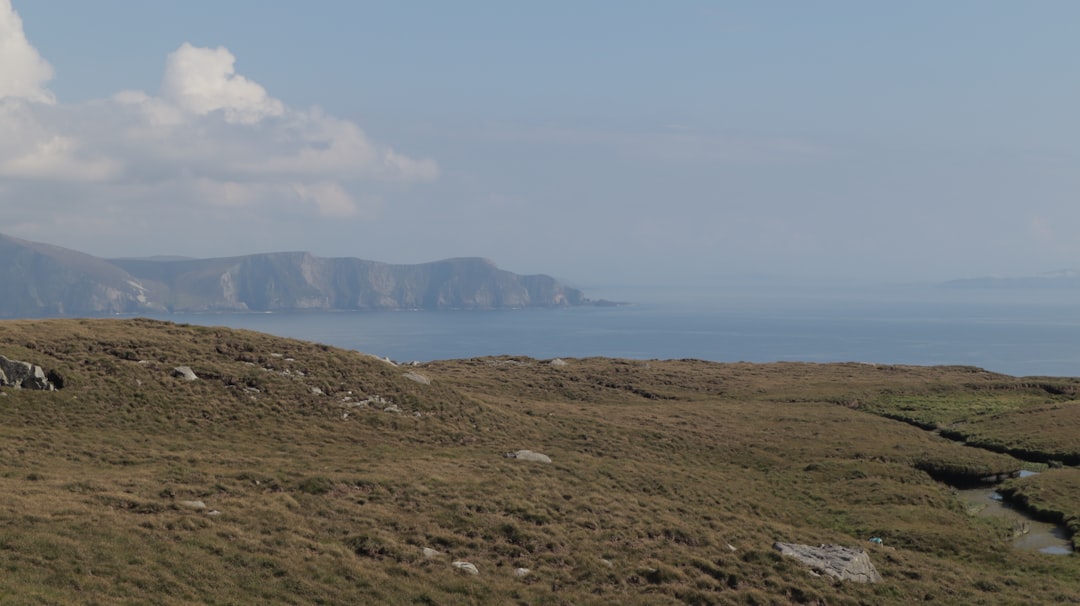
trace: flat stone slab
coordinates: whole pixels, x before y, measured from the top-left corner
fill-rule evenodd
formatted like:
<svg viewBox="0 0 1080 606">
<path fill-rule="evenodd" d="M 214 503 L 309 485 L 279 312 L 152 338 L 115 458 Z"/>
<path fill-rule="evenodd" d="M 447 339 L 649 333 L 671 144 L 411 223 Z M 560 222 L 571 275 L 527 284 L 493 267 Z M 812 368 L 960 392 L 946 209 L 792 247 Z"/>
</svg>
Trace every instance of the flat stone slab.
<svg viewBox="0 0 1080 606">
<path fill-rule="evenodd" d="M 867 552 L 862 549 L 823 544 L 816 547 L 798 544 L 775 542 L 773 547 L 783 555 L 795 558 L 815 572 L 827 575 L 841 580 L 868 583 L 882 582 L 882 578 L 872 563 Z"/>
</svg>

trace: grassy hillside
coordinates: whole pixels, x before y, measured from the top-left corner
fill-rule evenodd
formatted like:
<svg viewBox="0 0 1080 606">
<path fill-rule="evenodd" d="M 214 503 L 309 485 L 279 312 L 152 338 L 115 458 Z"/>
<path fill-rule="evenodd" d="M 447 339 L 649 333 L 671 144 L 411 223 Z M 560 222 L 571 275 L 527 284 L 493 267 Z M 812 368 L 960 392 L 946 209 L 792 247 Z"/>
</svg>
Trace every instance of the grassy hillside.
<svg viewBox="0 0 1080 606">
<path fill-rule="evenodd" d="M 978 427 L 980 434 L 1051 448 L 1008 428 L 1007 414 L 1052 415 L 1077 410 L 1066 381 L 1057 388 L 965 367 L 920 368 L 845 364 L 717 364 L 694 361 L 567 360 L 565 364 L 506 356 L 399 367 L 359 353 L 250 332 L 140 320 L 53 320 L 0 323 L 0 354 L 59 372 L 65 387 L 52 393 L 0 389 L 0 603 L 194 604 L 738 604 L 1079 603 L 1079 558 L 1014 551 L 1006 545 L 1012 529 L 999 520 L 972 517 L 950 488 L 930 475 L 972 478 L 1015 471 L 1021 463 L 1005 455 L 970 447 L 916 426 Z M 815 575 L 771 549 L 773 541 L 865 547 L 885 580 L 878 584 L 837 583 Z M 1030 503 L 1051 515 L 1074 516 L 1075 473 L 1069 468 L 1014 482 Z M 503 456 L 523 448 L 549 455 L 551 464 Z M 176 366 L 189 366 L 200 378 L 194 382 L 173 376 Z M 477 576 L 454 567 L 456 560 L 473 563 Z"/>
</svg>

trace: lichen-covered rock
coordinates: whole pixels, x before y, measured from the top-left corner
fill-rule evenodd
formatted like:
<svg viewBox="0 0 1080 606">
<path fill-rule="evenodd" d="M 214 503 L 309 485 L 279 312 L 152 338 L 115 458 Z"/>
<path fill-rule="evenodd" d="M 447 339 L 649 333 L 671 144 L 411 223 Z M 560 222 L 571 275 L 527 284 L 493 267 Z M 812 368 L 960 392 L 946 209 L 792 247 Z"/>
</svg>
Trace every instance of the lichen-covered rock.
<svg viewBox="0 0 1080 606">
<path fill-rule="evenodd" d="M 861 549 L 825 544 L 816 547 L 798 544 L 775 542 L 773 547 L 783 555 L 795 558 L 814 571 L 842 580 L 873 583 L 880 582 L 882 578 L 872 563 L 867 552 Z"/>
</svg>

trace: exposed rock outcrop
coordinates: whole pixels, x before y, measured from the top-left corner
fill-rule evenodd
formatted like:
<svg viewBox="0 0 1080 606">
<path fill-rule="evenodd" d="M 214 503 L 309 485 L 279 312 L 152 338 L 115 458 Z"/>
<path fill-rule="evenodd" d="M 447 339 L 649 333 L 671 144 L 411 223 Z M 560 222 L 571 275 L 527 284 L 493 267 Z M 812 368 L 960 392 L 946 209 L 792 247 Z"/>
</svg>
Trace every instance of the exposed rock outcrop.
<svg viewBox="0 0 1080 606">
<path fill-rule="evenodd" d="M 21 389 L 44 390 L 53 390 L 57 387 L 49 379 L 44 370 L 39 366 L 25 362 L 9 359 L 4 356 L 0 355 L 0 386 L 8 386 Z"/>
<path fill-rule="evenodd" d="M 882 578 L 872 563 L 867 552 L 861 549 L 825 544 L 816 547 L 798 544 L 775 542 L 773 547 L 782 554 L 797 559 L 816 573 L 823 574 L 842 580 L 869 583 L 881 582 Z"/>
</svg>

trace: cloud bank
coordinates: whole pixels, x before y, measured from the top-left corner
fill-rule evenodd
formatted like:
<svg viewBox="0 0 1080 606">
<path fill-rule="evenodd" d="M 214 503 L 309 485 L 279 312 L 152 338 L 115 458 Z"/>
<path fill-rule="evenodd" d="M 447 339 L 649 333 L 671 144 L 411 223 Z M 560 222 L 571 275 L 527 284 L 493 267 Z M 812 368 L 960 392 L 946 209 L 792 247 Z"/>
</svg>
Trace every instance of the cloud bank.
<svg viewBox="0 0 1080 606">
<path fill-rule="evenodd" d="M 432 160 L 411 158 L 370 140 L 357 123 L 327 115 L 318 109 L 296 109 L 271 96 L 264 87 L 236 72 L 236 59 L 226 47 L 202 48 L 185 43 L 167 56 L 160 88 L 155 94 L 137 90 L 121 91 L 106 99 L 74 104 L 59 102 L 47 86 L 53 75 L 53 69 L 26 38 L 21 20 L 9 0 L 0 0 L 0 155 L 0 201 L 36 200 L 35 210 L 49 212 L 59 221 L 77 221 L 79 216 L 103 222 L 109 216 L 135 215 L 158 203 L 222 211 L 239 208 L 288 216 L 371 218 L 380 197 L 370 192 L 383 184 L 437 179 L 439 168 Z M 23 224 L 31 232 L 34 218 L 13 212 L 8 225 Z"/>
</svg>

